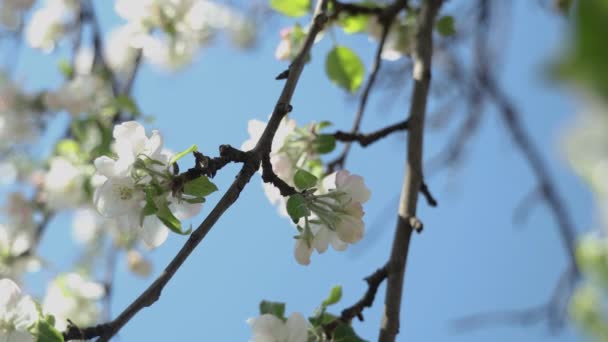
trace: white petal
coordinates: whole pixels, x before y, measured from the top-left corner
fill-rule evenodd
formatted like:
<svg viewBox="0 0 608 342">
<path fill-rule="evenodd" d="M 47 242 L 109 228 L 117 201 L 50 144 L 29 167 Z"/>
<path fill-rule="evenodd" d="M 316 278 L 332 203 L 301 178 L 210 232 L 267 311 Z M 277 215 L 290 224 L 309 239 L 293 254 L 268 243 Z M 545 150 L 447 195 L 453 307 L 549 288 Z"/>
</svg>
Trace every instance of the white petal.
<svg viewBox="0 0 608 342">
<path fill-rule="evenodd" d="M 99 213 L 106 217 L 115 217 L 123 215 L 133 211 L 137 209 L 137 205 L 141 198 L 141 196 L 134 187 L 133 179 L 126 177 L 122 178 L 110 178 L 100 187 L 95 191 L 94 198 L 94 203 Z M 130 195 L 124 195 L 130 191 L 131 191 Z"/>
<path fill-rule="evenodd" d="M 284 323 L 277 317 L 273 315 L 269 314 L 265 314 L 251 321 L 251 323 L 254 337 L 253 341 L 258 342 L 283 341 L 285 338 L 285 334 L 284 329 L 285 331 Z"/>
<path fill-rule="evenodd" d="M 362 239 L 364 232 L 364 224 L 362 220 L 363 211 L 359 203 L 354 202 L 346 208 L 348 214 L 341 216 L 341 220 L 336 227 L 336 232 L 339 238 L 343 241 L 352 244 L 357 242 Z"/>
<path fill-rule="evenodd" d="M 169 231 L 159 219 L 154 216 L 147 216 L 144 220 L 143 224 L 142 233 L 142 238 L 146 246 L 151 249 L 155 248 L 159 246 L 165 242 L 168 237 Z"/>
<path fill-rule="evenodd" d="M 336 187 L 341 190 L 349 194 L 354 202 L 364 203 L 368 201 L 371 195 L 371 193 L 364 183 L 363 177 L 356 175 L 350 175 L 348 171 L 342 170 L 337 172 L 336 179 Z"/>
<path fill-rule="evenodd" d="M 95 159 L 94 164 L 98 173 L 108 178 L 117 176 L 116 175 L 115 170 L 115 166 L 116 162 L 115 160 L 107 156 L 102 156 Z"/>
<path fill-rule="evenodd" d="M 296 259 L 299 264 L 304 265 L 309 265 L 310 263 L 310 259 L 312 252 L 312 247 L 309 247 L 306 242 L 302 239 L 296 239 L 296 242 L 294 254 Z"/>
<path fill-rule="evenodd" d="M 16 307 L 20 297 L 21 291 L 17 284 L 13 280 L 6 278 L 0 280 L 0 318 L 8 311 L 12 311 Z"/>
<path fill-rule="evenodd" d="M 128 121 L 114 127 L 113 134 L 114 139 L 119 140 L 124 140 L 134 142 L 142 141 L 146 138 L 145 133 L 145 129 L 142 125 L 135 121 Z"/>
<path fill-rule="evenodd" d="M 150 138 L 146 140 L 144 149 L 143 153 L 148 156 L 156 160 L 155 156 L 160 153 L 162 148 L 163 140 L 162 136 L 158 130 L 153 130 Z"/>
<path fill-rule="evenodd" d="M 202 203 L 193 203 L 193 204 L 183 201 L 181 203 L 177 203 L 177 199 L 172 198 L 173 202 L 169 206 L 170 209 L 174 216 L 180 220 L 185 220 L 193 217 L 199 214 L 202 208 Z"/>
<path fill-rule="evenodd" d="M 313 243 L 314 248 L 320 253 L 324 253 L 327 249 L 331 238 L 331 235 L 335 234 L 334 232 L 329 229 L 325 227 L 321 227 L 318 231 L 314 236 Z"/>
<path fill-rule="evenodd" d="M 298 312 L 293 312 L 289 317 L 286 323 L 287 331 L 288 334 L 287 339 L 288 342 L 306 342 L 308 338 L 308 324 L 306 319 Z"/>
<path fill-rule="evenodd" d="M 15 327 L 18 330 L 25 331 L 38 321 L 38 313 L 36 305 L 30 296 L 24 296 L 19 302 L 17 306 L 16 310 L 18 314 L 14 321 Z"/>
</svg>

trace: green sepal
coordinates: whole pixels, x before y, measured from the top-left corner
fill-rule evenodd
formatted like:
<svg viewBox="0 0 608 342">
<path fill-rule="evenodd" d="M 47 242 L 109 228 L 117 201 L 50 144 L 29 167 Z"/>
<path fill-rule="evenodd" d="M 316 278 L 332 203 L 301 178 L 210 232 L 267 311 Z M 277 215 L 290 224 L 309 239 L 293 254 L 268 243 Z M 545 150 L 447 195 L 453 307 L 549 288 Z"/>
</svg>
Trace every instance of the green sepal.
<svg viewBox="0 0 608 342">
<path fill-rule="evenodd" d="M 166 226 L 175 233 L 182 235 L 187 235 L 191 233 L 192 227 L 185 231 L 182 230 L 181 224 L 180 220 L 175 217 L 169 208 L 167 203 L 163 203 L 162 205 L 158 205 L 158 209 L 156 213 L 157 218 Z"/>
</svg>

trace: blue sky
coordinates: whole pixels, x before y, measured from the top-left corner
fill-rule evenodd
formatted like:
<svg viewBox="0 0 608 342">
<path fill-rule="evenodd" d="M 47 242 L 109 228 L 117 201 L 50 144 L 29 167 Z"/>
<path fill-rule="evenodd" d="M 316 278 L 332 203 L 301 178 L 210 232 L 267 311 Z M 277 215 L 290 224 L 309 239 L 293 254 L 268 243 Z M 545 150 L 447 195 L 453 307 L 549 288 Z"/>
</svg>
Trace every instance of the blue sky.
<svg viewBox="0 0 608 342">
<path fill-rule="evenodd" d="M 579 336 L 569 328 L 552 337 L 544 324 L 527 327 L 502 325 L 456 334 L 449 323 L 465 315 L 488 310 L 517 309 L 545 302 L 567 263 L 552 215 L 543 204 L 535 207 L 525 223 L 513 224 L 513 210 L 535 183 L 532 172 L 513 145 L 496 112 L 490 107 L 484 114 L 481 130 L 469 145 L 464 163 L 458 168 L 439 172 L 426 180 L 439 202 L 439 208 L 430 208 L 422 201 L 419 214 L 425 225 L 425 232 L 413 237 L 406 276 L 402 310 L 403 323 L 398 341 L 579 341 Z M 299 311 L 309 316 L 334 285 L 341 284 L 345 295 L 335 309 L 336 313 L 354 303 L 366 290 L 362 279 L 384 263 L 389 254 L 404 163 L 405 134 L 390 137 L 365 149 L 354 146 L 346 168 L 364 177 L 373 194 L 365 209 L 367 234 L 363 241 L 342 254 L 331 250 L 322 255 L 315 254 L 309 267 L 299 266 L 293 257 L 293 229 L 287 220 L 278 216 L 263 194 L 259 176 L 254 177 L 235 205 L 224 215 L 167 286 L 158 302 L 142 311 L 119 333 L 120 341 L 166 340 L 203 341 L 246 341 L 251 334 L 245 319 L 256 316 L 260 299 L 287 302 L 287 312 Z M 293 23 L 292 19 L 274 19 L 261 33 L 257 49 L 241 53 L 222 41 L 203 50 L 192 67 L 170 75 L 144 65 L 136 81 L 134 95 L 144 113 L 157 117 L 148 127 L 162 130 L 168 148 L 179 151 L 195 143 L 205 154 L 216 155 L 220 143 L 239 147 L 247 137 L 247 119 L 267 119 L 283 85 L 273 77 L 288 66 L 273 59 L 279 28 Z M 560 138 L 577 109 L 566 90 L 550 84 L 543 70 L 561 45 L 566 22 L 534 1 L 516 1 L 501 46 L 500 80 L 522 114 L 524 122 L 551 169 L 551 174 L 580 231 L 590 228 L 593 204 L 589 193 L 569 169 L 559 147 Z M 300 124 L 330 119 L 336 129 L 349 130 L 357 102 L 326 80 L 323 59 L 333 42 L 328 37 L 314 47 L 311 64 L 307 65 L 294 96 L 292 117 Z M 54 266 L 38 280 L 66 268 L 79 255 L 76 249 L 63 248 L 71 226 L 68 212 L 54 219 L 46 234 L 40 251 Z M 361 129 L 367 132 L 406 118 L 407 98 L 391 99 L 378 91 L 373 94 Z M 29 86 L 52 84 L 60 79 L 55 63 L 28 49 L 23 55 L 17 73 Z M 114 314 L 123 310 L 152 280 L 132 277 L 123 261 L 117 267 L 112 307 Z M 372 309 L 364 311 L 365 321 L 354 326 L 365 339 L 376 340 L 382 310 L 384 285 Z M 172 234 L 166 244 L 149 254 L 157 275 L 187 239 Z M 427 131 L 425 153 L 427 160 L 445 146 L 449 130 Z M 370 67 L 375 45 L 367 40 L 338 37 L 338 42 L 351 45 Z M 239 167 L 229 165 L 214 178 L 221 191 L 227 188 Z M 97 3 L 105 31 L 118 22 L 109 5 Z M 201 215 L 191 221 L 196 226 L 220 197 L 220 192 L 210 196 Z M 29 285 L 33 293 L 42 293 L 33 283 Z"/>
</svg>

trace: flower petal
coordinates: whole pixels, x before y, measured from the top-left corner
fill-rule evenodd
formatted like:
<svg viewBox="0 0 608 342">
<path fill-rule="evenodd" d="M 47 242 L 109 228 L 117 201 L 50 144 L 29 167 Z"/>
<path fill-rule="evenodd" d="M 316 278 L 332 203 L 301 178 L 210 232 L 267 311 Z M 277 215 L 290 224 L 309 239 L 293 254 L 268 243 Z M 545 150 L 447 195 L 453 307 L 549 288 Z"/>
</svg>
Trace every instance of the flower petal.
<svg viewBox="0 0 608 342">
<path fill-rule="evenodd" d="M 142 231 L 142 238 L 146 246 L 151 249 L 156 248 L 164 243 L 168 237 L 169 231 L 164 225 L 157 217 L 153 216 L 149 216 L 144 219 Z"/>
</svg>

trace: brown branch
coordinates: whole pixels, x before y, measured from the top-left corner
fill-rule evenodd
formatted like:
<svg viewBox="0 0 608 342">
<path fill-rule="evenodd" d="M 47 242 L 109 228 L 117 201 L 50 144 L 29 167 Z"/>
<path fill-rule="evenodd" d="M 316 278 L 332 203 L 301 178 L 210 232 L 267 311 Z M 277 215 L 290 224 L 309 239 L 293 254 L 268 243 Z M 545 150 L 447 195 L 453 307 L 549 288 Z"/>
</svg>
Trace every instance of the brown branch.
<svg viewBox="0 0 608 342">
<path fill-rule="evenodd" d="M 359 131 L 361 123 L 367 104 L 369 96 L 377 78 L 377 76 L 382 64 L 382 53 L 391 26 L 396 16 L 402 9 L 407 7 L 407 1 L 397 0 L 391 5 L 386 7 L 381 13 L 379 18 L 382 26 L 382 31 L 381 36 L 374 58 L 370 74 L 361 96 L 353 124 L 350 134 L 355 134 Z M 345 145 L 339 157 L 328 163 L 328 174 L 339 168 L 343 168 L 351 146 L 350 142 Z M 339 6 L 340 2 L 335 1 L 333 6 Z M 344 6 L 347 4 L 341 4 Z"/>
<path fill-rule="evenodd" d="M 412 102 L 409 111 L 409 127 L 406 157 L 406 167 L 400 199 L 397 224 L 388 266 L 389 273 L 387 283 L 384 312 L 379 337 L 379 342 L 394 342 L 399 331 L 401 303 L 405 270 L 412 231 L 414 229 L 422 229 L 422 224 L 416 217 L 418 194 L 423 183 L 422 161 L 423 149 L 424 124 L 428 94 L 431 80 L 431 67 L 433 44 L 433 31 L 436 16 L 442 4 L 442 0 L 427 0 L 422 3 L 416 29 L 415 46 L 412 56 L 413 62 L 413 76 L 414 84 L 411 98 Z"/>
<path fill-rule="evenodd" d="M 362 313 L 365 308 L 372 306 L 378 289 L 381 284 L 388 276 L 388 269 L 386 264 L 384 266 L 376 270 L 375 272 L 364 279 L 368 283 L 368 288 L 362 298 L 353 305 L 345 309 L 341 313 L 340 320 L 345 323 L 350 323 L 353 318 L 357 317 L 360 321 L 364 320 Z"/>
<path fill-rule="evenodd" d="M 266 127 L 254 149 L 248 152 L 249 157 L 237 175 L 235 180 L 208 215 L 192 234 L 180 250 L 157 279 L 115 319 L 108 323 L 92 328 L 96 334 L 85 336 L 89 338 L 99 336 L 99 341 L 107 341 L 113 336 L 141 310 L 145 307 L 150 306 L 158 300 L 164 288 L 183 263 L 211 229 L 223 214 L 238 198 L 241 192 L 254 174 L 259 168 L 261 159 L 270 153 L 272 141 L 280 122 L 291 107 L 290 103 L 305 62 L 306 58 L 312 47 L 315 37 L 323 28 L 327 20 L 326 12 L 321 10 L 327 5 L 327 0 L 318 0 L 312 25 L 303 47 L 290 68 L 290 72 L 285 84 Z M 64 334 L 65 340 L 81 338 L 83 334 L 78 334 L 86 329 L 79 329 L 73 332 L 69 329 Z"/>
<path fill-rule="evenodd" d="M 279 189 L 281 195 L 285 197 L 293 195 L 297 193 L 296 189 L 291 186 L 274 173 L 272 164 L 271 163 L 269 155 L 264 155 L 261 162 L 263 171 L 262 178 L 264 182 L 272 184 Z"/>
<path fill-rule="evenodd" d="M 355 142 L 359 143 L 362 147 L 366 147 L 371 144 L 376 142 L 381 139 L 384 138 L 393 133 L 403 131 L 408 129 L 408 120 L 405 120 L 386 127 L 371 133 L 365 134 L 355 132 L 355 133 L 350 132 L 338 131 L 333 134 L 334 138 L 338 141 L 345 142 Z"/>
</svg>

